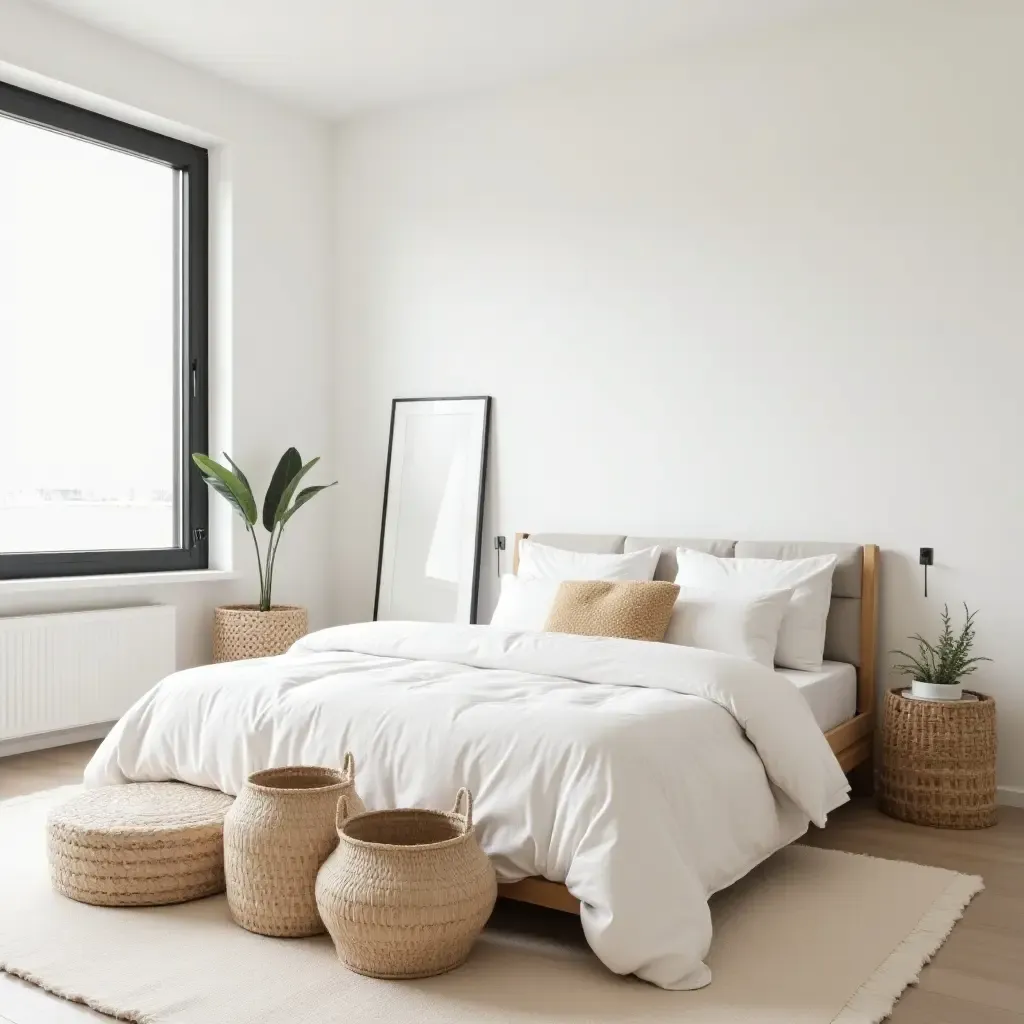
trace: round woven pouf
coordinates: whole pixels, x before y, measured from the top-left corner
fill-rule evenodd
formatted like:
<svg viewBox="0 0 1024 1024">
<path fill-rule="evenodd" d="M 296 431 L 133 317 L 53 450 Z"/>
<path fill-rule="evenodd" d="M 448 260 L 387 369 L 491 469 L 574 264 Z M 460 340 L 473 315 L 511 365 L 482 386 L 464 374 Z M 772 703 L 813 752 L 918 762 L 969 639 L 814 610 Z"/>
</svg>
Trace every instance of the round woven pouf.
<svg viewBox="0 0 1024 1024">
<path fill-rule="evenodd" d="M 269 936 L 296 937 L 320 934 L 325 930 L 317 908 L 315 890 L 317 871 L 337 844 L 336 813 L 340 797 L 345 796 L 354 811 L 365 809 L 354 788 L 355 770 L 352 754 L 346 754 L 341 772 L 330 768 L 295 766 L 261 771 L 251 775 L 226 820 L 224 835 L 225 868 L 229 909 L 236 922 L 247 930 Z"/>
<path fill-rule="evenodd" d="M 223 892 L 225 885 L 223 862 L 223 822 L 234 798 L 219 792 L 176 782 L 118 785 L 86 790 L 50 811 L 47 824 L 50 873 L 54 890 L 71 899 L 98 906 L 148 906 L 178 903 Z"/>
<path fill-rule="evenodd" d="M 976 829 L 996 824 L 996 721 L 995 700 L 983 694 L 971 694 L 978 699 L 954 701 L 926 701 L 903 697 L 900 690 L 891 690 L 885 697 L 882 749 L 882 765 L 879 779 L 880 807 L 886 814 L 912 823 L 950 829 Z"/>
</svg>

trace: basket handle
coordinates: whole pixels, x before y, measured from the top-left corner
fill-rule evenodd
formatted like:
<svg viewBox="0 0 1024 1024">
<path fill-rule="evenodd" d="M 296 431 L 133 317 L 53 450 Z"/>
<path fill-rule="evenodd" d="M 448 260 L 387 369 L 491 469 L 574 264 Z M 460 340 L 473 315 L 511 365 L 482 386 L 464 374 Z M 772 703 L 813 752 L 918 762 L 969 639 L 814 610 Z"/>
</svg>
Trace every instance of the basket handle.
<svg viewBox="0 0 1024 1024">
<path fill-rule="evenodd" d="M 452 813 L 463 817 L 465 822 L 463 832 L 467 833 L 473 829 L 473 799 L 470 790 L 465 787 L 461 787 L 458 791 Z"/>
<path fill-rule="evenodd" d="M 342 771 L 345 783 L 352 783 L 355 779 L 356 768 L 353 754 L 350 751 L 345 753 L 343 760 Z"/>
<path fill-rule="evenodd" d="M 349 818 L 353 816 L 354 812 L 350 808 L 349 796 L 344 794 L 339 798 L 336 810 L 336 828 L 340 834 L 342 828 Z"/>
</svg>

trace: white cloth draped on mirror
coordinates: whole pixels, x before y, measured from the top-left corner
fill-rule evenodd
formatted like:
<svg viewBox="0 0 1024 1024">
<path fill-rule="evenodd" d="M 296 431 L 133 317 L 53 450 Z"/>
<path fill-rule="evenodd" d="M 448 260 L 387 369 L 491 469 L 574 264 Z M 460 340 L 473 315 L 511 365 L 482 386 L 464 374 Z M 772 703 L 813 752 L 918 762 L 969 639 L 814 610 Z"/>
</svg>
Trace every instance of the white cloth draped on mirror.
<svg viewBox="0 0 1024 1024">
<path fill-rule="evenodd" d="M 482 500 L 488 432 L 489 397 L 438 399 L 395 399 L 393 406 L 375 612 L 375 619 L 470 623 L 475 621 L 478 584 Z"/>
</svg>

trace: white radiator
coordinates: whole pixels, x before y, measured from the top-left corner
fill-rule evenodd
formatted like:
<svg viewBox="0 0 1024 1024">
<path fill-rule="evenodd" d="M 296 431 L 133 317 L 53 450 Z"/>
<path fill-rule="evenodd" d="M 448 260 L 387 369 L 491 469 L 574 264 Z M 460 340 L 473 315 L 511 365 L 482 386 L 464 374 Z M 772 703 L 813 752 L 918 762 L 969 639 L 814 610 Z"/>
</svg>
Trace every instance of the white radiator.
<svg viewBox="0 0 1024 1024">
<path fill-rule="evenodd" d="M 0 618 L 0 741 L 61 731 L 116 720 L 150 687 L 175 669 L 175 607 L 156 605 L 148 606 Z"/>
</svg>

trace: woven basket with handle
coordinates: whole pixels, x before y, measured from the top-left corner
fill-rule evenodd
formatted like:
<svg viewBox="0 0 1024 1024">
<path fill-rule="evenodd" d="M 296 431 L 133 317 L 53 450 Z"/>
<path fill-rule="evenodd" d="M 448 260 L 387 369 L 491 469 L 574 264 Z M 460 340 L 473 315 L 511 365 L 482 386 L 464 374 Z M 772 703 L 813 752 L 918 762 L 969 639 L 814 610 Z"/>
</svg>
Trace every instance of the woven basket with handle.
<svg viewBox="0 0 1024 1024">
<path fill-rule="evenodd" d="M 262 611 L 254 604 L 216 607 L 214 615 L 213 644 L 213 661 L 218 662 L 241 660 L 278 655 L 287 651 L 291 645 L 308 632 L 308 616 L 306 608 L 295 606 L 276 606 L 267 611 Z"/>
<path fill-rule="evenodd" d="M 224 868 L 229 909 L 235 921 L 247 930 L 270 936 L 309 936 L 325 931 L 316 905 L 315 888 L 317 872 L 337 843 L 335 816 L 340 797 L 353 812 L 364 809 L 354 787 L 355 767 L 351 753 L 345 754 L 342 771 L 321 767 L 285 767 L 257 772 L 251 775 L 224 821 Z"/>
<path fill-rule="evenodd" d="M 892 816 L 912 823 L 944 828 L 971 829 L 987 827 L 996 824 L 996 720 L 995 701 L 986 695 L 974 694 L 978 700 L 930 701 L 906 698 L 898 689 L 887 692 L 884 713 L 881 771 L 879 781 L 881 809 Z"/>
<path fill-rule="evenodd" d="M 414 809 L 401 809 L 350 815 L 351 806 L 344 796 L 338 804 L 338 848 L 323 865 L 316 880 L 317 903 L 340 960 L 354 972 L 378 978 L 421 978 L 443 973 L 463 964 L 493 908 L 497 892 L 494 868 L 474 837 L 471 794 L 461 788 L 451 813 Z"/>
</svg>

